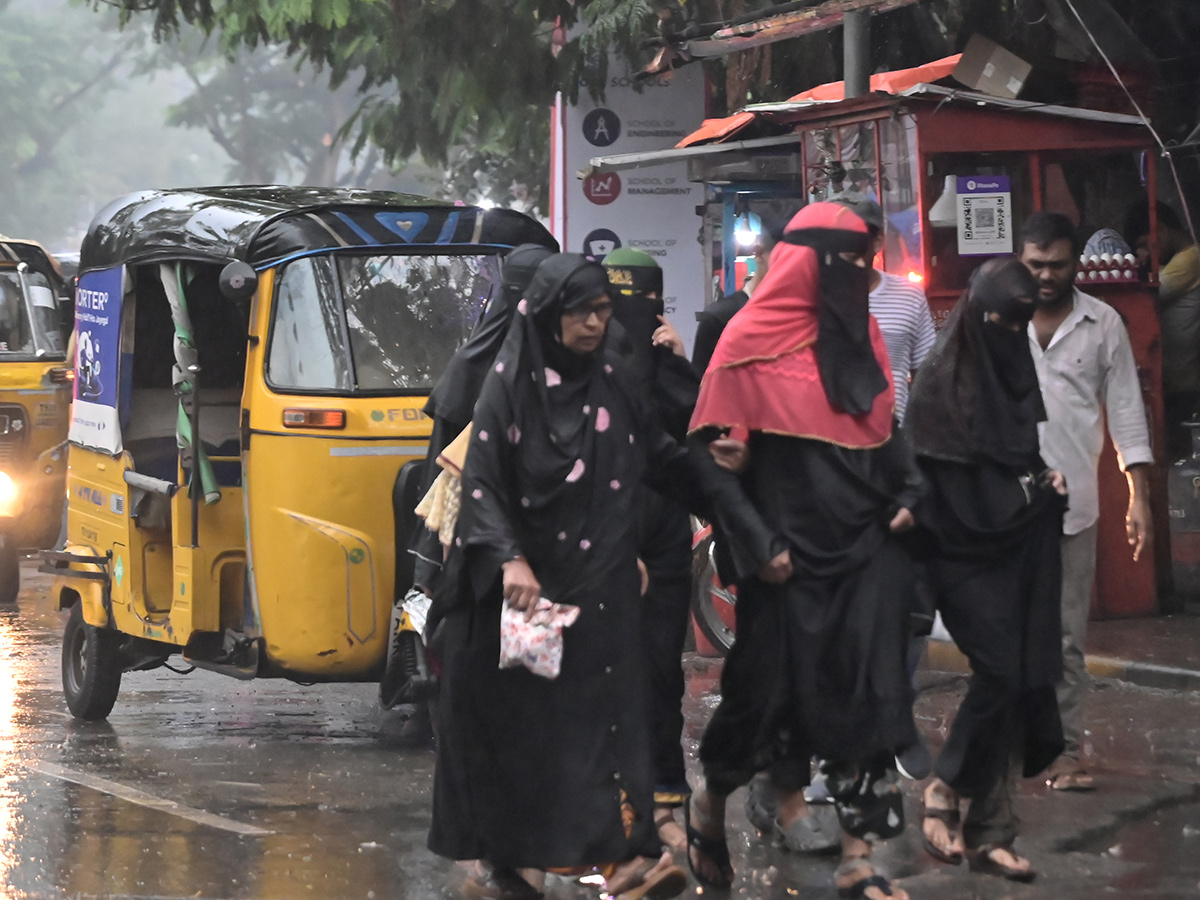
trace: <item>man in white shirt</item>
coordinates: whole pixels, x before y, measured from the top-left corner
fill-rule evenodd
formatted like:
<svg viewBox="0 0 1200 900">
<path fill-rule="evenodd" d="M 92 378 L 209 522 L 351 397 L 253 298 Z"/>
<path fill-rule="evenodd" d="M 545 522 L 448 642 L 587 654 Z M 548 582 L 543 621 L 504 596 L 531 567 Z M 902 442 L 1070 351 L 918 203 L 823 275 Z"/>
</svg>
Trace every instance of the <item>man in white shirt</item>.
<svg viewBox="0 0 1200 900">
<path fill-rule="evenodd" d="M 1069 219 L 1057 213 L 1036 213 L 1025 222 L 1021 234 L 1021 259 L 1039 281 L 1038 305 L 1028 331 L 1048 419 L 1041 427 L 1041 450 L 1046 465 L 1065 474 L 1069 496 L 1069 509 L 1064 520 L 1062 544 L 1062 583 L 1064 674 L 1058 693 L 1066 746 L 1063 756 L 1049 769 L 1048 784 L 1057 790 L 1091 790 L 1095 780 L 1081 767 L 1082 704 L 1088 684 L 1084 653 L 1087 622 L 1095 575 L 1098 508 L 1098 465 L 1107 425 L 1129 483 L 1130 497 L 1126 521 L 1128 539 L 1136 561 L 1153 537 L 1149 501 L 1149 465 L 1153 460 L 1145 411 L 1129 337 L 1119 314 L 1107 304 L 1078 290 L 1074 284 L 1079 250 L 1075 228 Z"/>
</svg>

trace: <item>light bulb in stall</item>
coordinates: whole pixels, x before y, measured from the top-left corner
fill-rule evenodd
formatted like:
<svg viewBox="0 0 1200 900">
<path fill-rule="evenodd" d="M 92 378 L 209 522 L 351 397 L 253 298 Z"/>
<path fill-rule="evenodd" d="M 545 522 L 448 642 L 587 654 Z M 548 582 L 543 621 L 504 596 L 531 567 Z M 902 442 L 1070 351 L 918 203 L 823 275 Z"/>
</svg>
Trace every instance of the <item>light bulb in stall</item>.
<svg viewBox="0 0 1200 900">
<path fill-rule="evenodd" d="M 932 227 L 956 227 L 958 222 L 957 205 L 957 183 L 955 175 L 945 175 L 943 193 L 929 209 L 929 221 Z"/>
</svg>

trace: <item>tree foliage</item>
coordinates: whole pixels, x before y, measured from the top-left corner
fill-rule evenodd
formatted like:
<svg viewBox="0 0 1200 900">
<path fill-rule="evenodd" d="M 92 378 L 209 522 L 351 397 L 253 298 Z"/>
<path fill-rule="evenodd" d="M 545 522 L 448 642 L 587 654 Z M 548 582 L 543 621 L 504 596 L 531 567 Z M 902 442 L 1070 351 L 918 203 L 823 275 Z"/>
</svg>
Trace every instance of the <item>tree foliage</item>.
<svg viewBox="0 0 1200 900">
<path fill-rule="evenodd" d="M 773 0 L 78 0 L 96 7 L 116 7 L 123 21 L 148 21 L 158 39 L 168 40 L 189 24 L 218 36 L 225 53 L 269 45 L 324 72 L 334 90 L 348 84 L 357 96 L 346 132 L 357 148 L 374 145 L 392 166 L 417 155 L 434 165 L 450 165 L 456 179 L 542 183 L 546 180 L 547 110 L 557 90 L 573 101 L 581 91 L 600 93 L 613 55 L 641 64 L 650 57 L 641 44 L 660 27 L 675 31 L 731 18 L 775 5 Z M 913 65 L 960 50 L 972 33 L 981 32 L 1030 57 L 1054 79 L 1058 39 L 1047 15 L 1062 0 L 925 0 L 877 18 L 873 25 L 872 56 L 877 70 Z M 841 75 L 841 31 L 834 29 L 709 62 L 715 113 L 748 101 L 778 99 Z M 1196 0 L 1075 0 L 1077 5 L 1104 6 L 1125 21 L 1177 71 L 1179 57 L 1197 58 L 1178 38 L 1195 34 Z M 1188 73 L 1183 82 L 1195 86 L 1196 73 Z"/>
<path fill-rule="evenodd" d="M 165 127 L 162 113 L 184 86 L 174 72 L 147 71 L 138 76 L 132 62 L 156 50 L 148 29 L 140 26 L 118 31 L 115 13 L 100 17 L 65 0 L 0 0 L 0 197 L 0 233 L 39 240 L 55 251 L 76 251 L 83 231 L 97 208 L 133 190 L 222 180 L 220 150 L 205 136 Z"/>
</svg>

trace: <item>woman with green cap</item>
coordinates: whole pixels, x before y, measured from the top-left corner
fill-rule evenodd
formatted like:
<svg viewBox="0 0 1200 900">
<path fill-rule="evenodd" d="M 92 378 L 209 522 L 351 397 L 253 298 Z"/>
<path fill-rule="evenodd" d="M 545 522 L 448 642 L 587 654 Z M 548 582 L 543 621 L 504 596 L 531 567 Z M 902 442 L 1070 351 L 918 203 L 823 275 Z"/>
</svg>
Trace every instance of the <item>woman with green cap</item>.
<svg viewBox="0 0 1200 900">
<path fill-rule="evenodd" d="M 681 741 L 684 721 L 681 706 L 685 688 L 681 659 L 688 626 L 691 591 L 691 530 L 687 509 L 643 484 L 639 495 L 638 556 L 644 571 L 643 622 L 647 650 L 646 687 L 653 758 L 655 823 L 665 845 L 682 851 L 687 839 L 673 812 L 690 796 Z M 629 362 L 637 376 L 638 392 L 660 418 L 666 430 L 682 442 L 698 394 L 699 379 L 684 355 L 683 343 L 664 316 L 663 271 L 653 256 L 633 248 L 618 248 L 602 260 L 612 286 L 614 347 Z"/>
</svg>

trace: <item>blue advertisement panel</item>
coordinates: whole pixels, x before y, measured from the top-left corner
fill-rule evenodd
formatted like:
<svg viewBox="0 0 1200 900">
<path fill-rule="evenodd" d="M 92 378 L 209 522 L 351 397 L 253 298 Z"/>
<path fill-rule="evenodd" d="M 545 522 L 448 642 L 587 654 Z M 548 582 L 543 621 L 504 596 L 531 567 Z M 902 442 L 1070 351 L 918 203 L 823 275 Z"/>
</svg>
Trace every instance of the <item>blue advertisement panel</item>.
<svg viewBox="0 0 1200 900">
<path fill-rule="evenodd" d="M 120 341 L 123 280 L 123 267 L 89 272 L 80 277 L 76 298 L 76 321 L 75 396 L 69 437 L 72 442 L 118 454 L 122 448 L 118 417 Z"/>
</svg>

